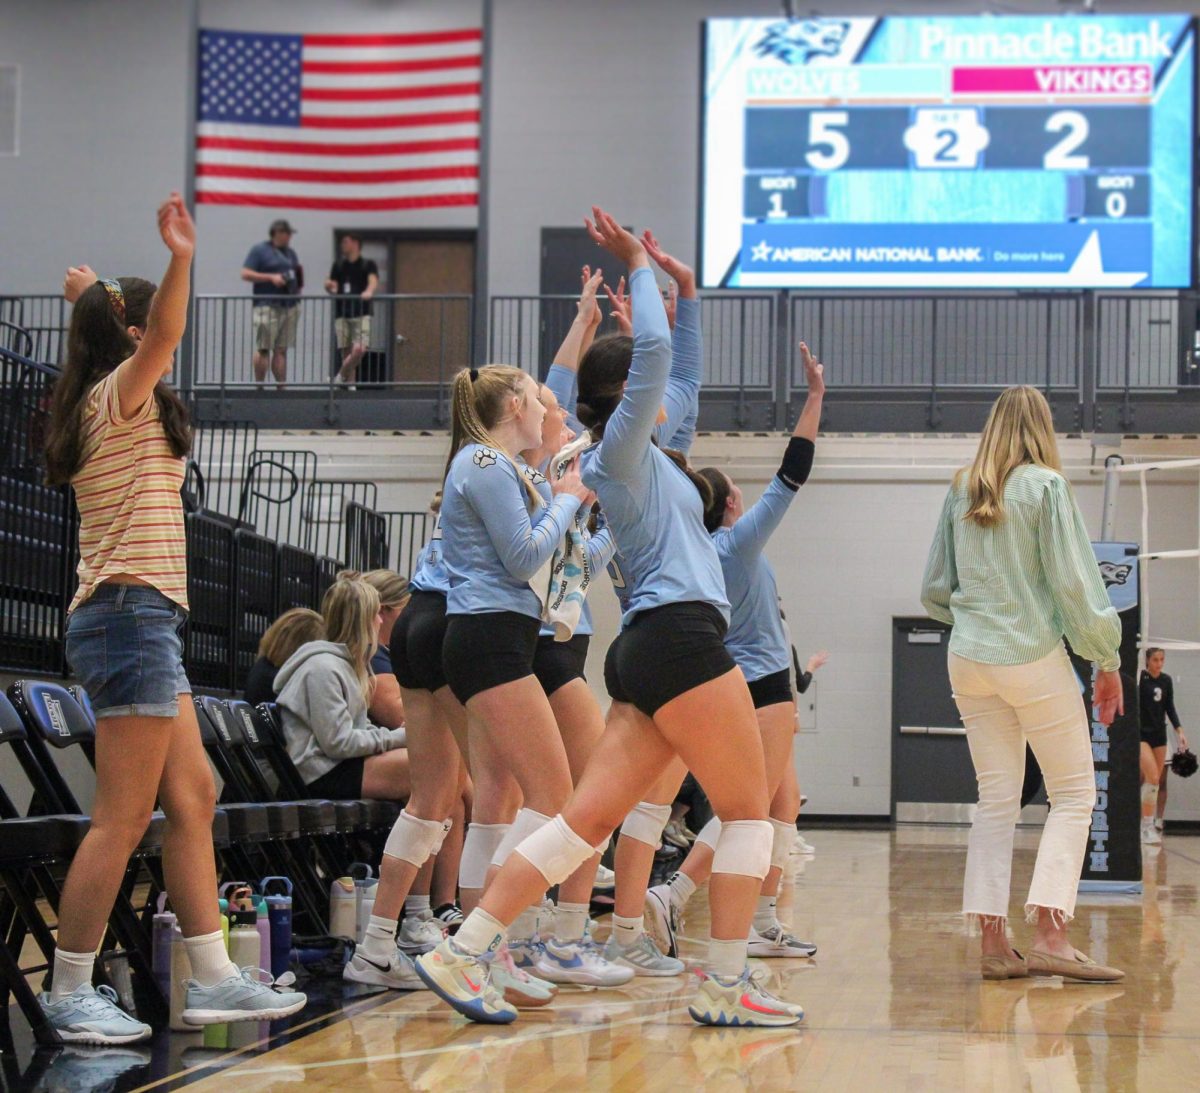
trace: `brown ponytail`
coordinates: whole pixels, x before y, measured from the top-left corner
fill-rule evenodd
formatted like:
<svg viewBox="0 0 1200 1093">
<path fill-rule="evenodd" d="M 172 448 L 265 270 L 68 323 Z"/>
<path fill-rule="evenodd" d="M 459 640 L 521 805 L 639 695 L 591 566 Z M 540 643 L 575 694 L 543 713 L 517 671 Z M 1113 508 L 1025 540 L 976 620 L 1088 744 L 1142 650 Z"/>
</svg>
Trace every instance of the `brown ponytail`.
<svg viewBox="0 0 1200 1093">
<path fill-rule="evenodd" d="M 707 513 L 713 502 L 713 489 L 708 479 L 695 471 L 688 465 L 686 458 L 681 452 L 671 449 L 662 448 L 663 453 L 678 467 L 684 472 L 695 487 L 700 495 L 706 516 L 706 527 L 707 525 Z"/>
<path fill-rule="evenodd" d="M 710 497 L 705 506 L 704 515 L 704 525 L 711 535 L 722 525 L 729 497 L 731 492 L 729 478 L 721 471 L 714 467 L 705 467 L 696 473 L 706 482 L 710 489 Z"/>
</svg>

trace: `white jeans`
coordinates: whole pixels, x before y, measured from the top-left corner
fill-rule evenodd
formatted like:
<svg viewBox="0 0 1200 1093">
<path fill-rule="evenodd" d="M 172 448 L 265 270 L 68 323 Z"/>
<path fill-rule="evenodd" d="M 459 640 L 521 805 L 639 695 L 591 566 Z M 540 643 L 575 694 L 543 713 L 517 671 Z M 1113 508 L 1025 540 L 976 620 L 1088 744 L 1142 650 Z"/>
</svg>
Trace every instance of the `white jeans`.
<svg viewBox="0 0 1200 1093">
<path fill-rule="evenodd" d="M 949 654 L 949 675 L 977 774 L 979 802 L 968 845 L 963 914 L 1007 918 L 1015 826 L 1019 816 L 1027 739 L 1041 767 L 1051 805 L 1040 843 L 1025 910 L 1027 920 L 1035 923 L 1039 907 L 1052 908 L 1061 923 L 1072 919 L 1096 794 L 1089 725 L 1077 677 L 1062 646 L 1040 661 L 1018 666 L 987 665 Z"/>
</svg>

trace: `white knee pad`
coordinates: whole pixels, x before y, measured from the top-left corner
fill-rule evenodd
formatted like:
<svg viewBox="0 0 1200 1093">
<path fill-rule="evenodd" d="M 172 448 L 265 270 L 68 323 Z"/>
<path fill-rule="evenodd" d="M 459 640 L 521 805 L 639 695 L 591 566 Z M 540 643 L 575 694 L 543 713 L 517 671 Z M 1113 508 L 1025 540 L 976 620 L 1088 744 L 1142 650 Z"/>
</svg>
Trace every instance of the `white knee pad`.
<svg viewBox="0 0 1200 1093">
<path fill-rule="evenodd" d="M 782 869 L 786 867 L 795 838 L 796 830 L 794 825 L 781 820 L 770 819 L 773 835 L 770 860 L 771 867 Z"/>
<path fill-rule="evenodd" d="M 643 801 L 636 804 L 624 821 L 620 829 L 622 835 L 654 847 L 658 846 L 664 829 L 670 818 L 671 808 L 669 804 L 660 805 Z"/>
<path fill-rule="evenodd" d="M 492 858 L 510 828 L 510 824 L 482 824 L 471 822 L 467 828 L 460 865 L 459 886 L 465 889 L 479 890 L 484 887 L 487 871 Z"/>
<path fill-rule="evenodd" d="M 512 851 L 526 838 L 550 822 L 550 817 L 528 808 L 520 808 L 512 825 L 492 856 L 491 865 L 498 867 L 502 865 Z"/>
<path fill-rule="evenodd" d="M 768 821 L 736 820 L 723 823 L 715 851 L 712 868 L 713 873 L 737 874 L 762 879 L 770 869 L 773 833 L 772 825 Z"/>
<path fill-rule="evenodd" d="M 427 820 L 411 815 L 406 809 L 402 809 L 389 834 L 384 846 L 384 854 L 400 859 L 420 868 L 430 856 L 439 850 L 452 824 L 450 819 L 439 821 Z"/>
<path fill-rule="evenodd" d="M 596 852 L 594 848 L 571 829 L 560 815 L 541 827 L 517 846 L 515 851 L 538 870 L 546 880 L 548 886 L 556 885 L 569 877 Z"/>
<path fill-rule="evenodd" d="M 1144 806 L 1148 802 L 1155 803 L 1159 794 L 1159 784 L 1144 783 L 1141 788 L 1141 800 Z"/>
<path fill-rule="evenodd" d="M 722 827 L 721 822 L 715 814 L 696 836 L 696 843 L 706 845 L 715 852 L 718 845 Z"/>
</svg>

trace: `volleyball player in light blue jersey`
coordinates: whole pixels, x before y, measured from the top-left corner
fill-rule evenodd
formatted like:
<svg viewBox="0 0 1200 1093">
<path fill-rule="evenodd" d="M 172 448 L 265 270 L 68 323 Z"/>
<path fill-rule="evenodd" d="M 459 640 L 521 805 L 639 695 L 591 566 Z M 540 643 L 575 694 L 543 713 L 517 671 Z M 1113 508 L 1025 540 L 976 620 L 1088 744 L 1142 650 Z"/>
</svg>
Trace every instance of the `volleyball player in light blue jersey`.
<svg viewBox="0 0 1200 1093">
<path fill-rule="evenodd" d="M 609 686 L 615 697 L 637 709 L 636 719 L 609 724 L 580 783 L 563 812 L 518 845 L 456 936 L 416 961 L 417 971 L 438 995 L 472 1020 L 506 1024 L 517 1015 L 486 988 L 484 956 L 502 945 L 507 926 L 542 890 L 567 878 L 592 855 L 677 754 L 695 774 L 724 822 L 715 857 L 708 970 L 688 1011 L 700 1024 L 781 1027 L 799 1023 L 804 1011 L 769 995 L 747 967 L 747 941 L 759 887 L 770 867 L 772 832 L 761 738 L 746 682 L 722 643 L 729 615 L 718 556 L 701 518 L 709 488 L 651 443 L 670 367 L 670 330 L 648 266 L 646 247 L 601 210 L 593 208 L 596 223 L 586 223 L 594 239 L 630 267 L 634 326 L 632 353 L 593 344 L 580 366 L 577 414 L 599 442 L 583 456 L 584 482 L 594 484 L 614 535 L 628 559 L 631 596 Z"/>
<path fill-rule="evenodd" d="M 781 614 L 775 573 L 763 552 L 810 472 L 825 389 L 822 365 L 814 359 L 806 344 L 800 344 L 809 393 L 778 471 L 754 506 L 744 508 L 741 490 L 724 472 L 712 466 L 699 471 L 712 490 L 703 518 L 719 555 L 731 608 L 731 622 L 724 643 L 747 679 L 761 732 L 769 790 L 772 798 L 770 820 L 774 830 L 770 871 L 764 880 L 750 938 L 749 955 L 764 957 L 808 957 L 816 954 L 816 946 L 790 935 L 777 920 L 776 903 L 781 876 L 794 842 L 798 800 L 790 786 L 781 789 L 791 764 L 796 715 L 795 688 L 791 675 L 792 649 Z M 685 862 L 669 883 L 648 890 L 644 909 L 657 942 L 671 952 L 678 920 L 689 897 L 707 878 L 722 825 L 715 818 L 699 834 Z"/>
</svg>

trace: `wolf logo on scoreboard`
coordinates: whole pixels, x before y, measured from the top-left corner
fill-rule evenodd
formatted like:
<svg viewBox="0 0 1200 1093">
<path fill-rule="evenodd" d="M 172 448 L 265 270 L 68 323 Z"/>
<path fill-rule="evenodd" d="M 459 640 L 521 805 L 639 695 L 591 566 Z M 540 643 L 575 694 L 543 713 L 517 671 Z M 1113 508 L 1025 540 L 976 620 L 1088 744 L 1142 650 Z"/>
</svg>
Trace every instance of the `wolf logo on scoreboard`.
<svg viewBox="0 0 1200 1093">
<path fill-rule="evenodd" d="M 846 41 L 852 24 L 846 20 L 819 19 L 810 18 L 775 22 L 767 27 L 761 39 L 753 48 L 760 57 L 773 57 L 788 65 L 801 65 L 818 56 L 833 57 L 838 55 Z"/>
<path fill-rule="evenodd" d="M 1099 569 L 1106 588 L 1125 584 L 1133 568 L 1131 564 L 1114 562 L 1105 560 L 1098 563 Z"/>
</svg>

